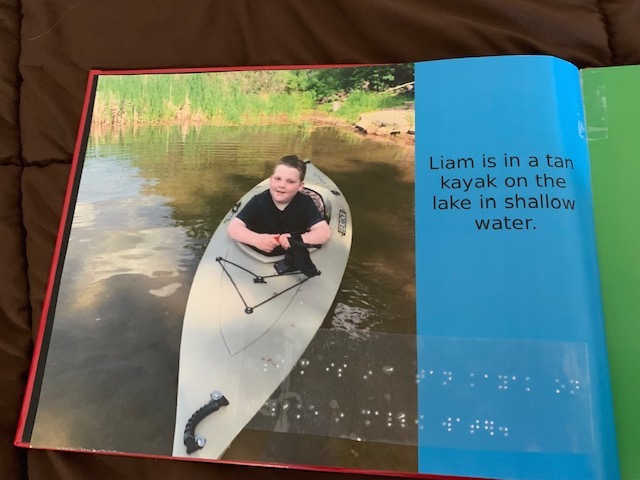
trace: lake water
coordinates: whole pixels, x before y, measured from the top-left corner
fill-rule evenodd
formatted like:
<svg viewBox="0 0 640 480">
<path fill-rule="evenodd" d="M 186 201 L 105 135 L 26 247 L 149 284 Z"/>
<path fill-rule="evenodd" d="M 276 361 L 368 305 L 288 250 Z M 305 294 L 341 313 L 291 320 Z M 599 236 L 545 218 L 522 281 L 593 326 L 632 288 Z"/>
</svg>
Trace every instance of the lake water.
<svg viewBox="0 0 640 480">
<path fill-rule="evenodd" d="M 241 195 L 270 174 L 274 161 L 290 152 L 309 159 L 338 184 L 350 204 L 353 219 L 354 237 L 348 265 L 336 299 L 320 330 L 294 371 L 229 448 L 225 459 L 274 460 L 318 465 L 335 462 L 356 468 L 413 470 L 416 462 L 415 322 L 414 155 L 411 147 L 370 140 L 333 127 L 148 127 L 116 132 L 94 132 L 87 149 L 58 295 L 58 301 L 32 441 L 35 446 L 112 450 L 163 455 L 171 454 L 182 315 L 198 262 L 220 220 Z"/>
</svg>

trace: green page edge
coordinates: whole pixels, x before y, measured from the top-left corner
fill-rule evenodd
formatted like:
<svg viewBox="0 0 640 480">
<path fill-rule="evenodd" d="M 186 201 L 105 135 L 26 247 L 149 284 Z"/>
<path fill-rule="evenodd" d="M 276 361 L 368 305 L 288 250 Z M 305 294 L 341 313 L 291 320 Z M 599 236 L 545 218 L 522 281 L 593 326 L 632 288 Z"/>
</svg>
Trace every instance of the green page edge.
<svg viewBox="0 0 640 480">
<path fill-rule="evenodd" d="M 640 479 L 640 456 L 636 451 L 640 442 L 640 409 L 637 405 L 640 397 L 640 370 L 638 366 L 640 346 L 640 191 L 636 182 L 640 177 L 640 65 L 586 69 L 581 72 L 591 163 L 595 223 L 604 312 L 621 475 L 625 479 Z"/>
</svg>

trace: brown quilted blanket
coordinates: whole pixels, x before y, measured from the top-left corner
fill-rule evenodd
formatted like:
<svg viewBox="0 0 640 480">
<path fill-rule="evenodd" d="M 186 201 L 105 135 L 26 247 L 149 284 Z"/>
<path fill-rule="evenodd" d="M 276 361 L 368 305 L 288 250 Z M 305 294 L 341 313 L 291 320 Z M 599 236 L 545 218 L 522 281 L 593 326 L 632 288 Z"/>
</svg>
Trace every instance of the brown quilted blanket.
<svg viewBox="0 0 640 480">
<path fill-rule="evenodd" d="M 253 467 L 16 449 L 12 444 L 41 309 L 82 107 L 88 70 L 172 67 L 406 62 L 451 57 L 504 54 L 551 54 L 570 61 L 581 67 L 633 64 L 640 63 L 640 3 L 636 0 L 456 0 L 293 0 L 249 1 L 191 0 L 187 2 L 64 0 L 0 0 L 0 459 L 0 479 L 126 479 L 295 478 L 339 478 L 345 474 L 318 472 L 314 473 Z"/>
</svg>

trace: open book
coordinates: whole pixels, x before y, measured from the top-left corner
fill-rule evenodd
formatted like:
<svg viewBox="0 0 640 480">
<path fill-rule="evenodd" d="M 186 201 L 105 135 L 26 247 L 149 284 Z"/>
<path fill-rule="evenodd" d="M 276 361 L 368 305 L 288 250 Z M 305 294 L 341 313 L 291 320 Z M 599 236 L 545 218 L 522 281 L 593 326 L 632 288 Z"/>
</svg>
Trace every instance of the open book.
<svg viewBox="0 0 640 480">
<path fill-rule="evenodd" d="M 638 230 L 631 220 L 632 157 L 640 148 L 623 140 L 640 109 L 637 93 L 618 84 L 637 85 L 639 67 L 580 70 L 565 61 L 543 56 L 507 56 L 376 66 L 92 72 L 34 361 L 16 442 L 17 446 L 361 472 L 493 478 L 617 478 L 620 473 L 613 408 L 615 402 L 621 454 L 638 436 L 627 426 L 634 416 L 625 341 L 639 334 L 631 327 L 637 263 L 631 255 Z M 307 159 L 302 195 L 310 196 L 331 233 L 329 240 L 311 247 L 302 268 L 288 255 L 265 255 L 231 238 L 228 229 L 254 197 L 279 199 L 274 191 L 274 162 L 289 153 Z M 621 455 L 623 471 L 638 471 L 627 454 Z M 614 384 L 610 385 L 603 299 Z M 280 242 L 290 232 L 264 231 Z M 621 120 L 618 111 L 634 105 L 629 117 Z"/>
</svg>

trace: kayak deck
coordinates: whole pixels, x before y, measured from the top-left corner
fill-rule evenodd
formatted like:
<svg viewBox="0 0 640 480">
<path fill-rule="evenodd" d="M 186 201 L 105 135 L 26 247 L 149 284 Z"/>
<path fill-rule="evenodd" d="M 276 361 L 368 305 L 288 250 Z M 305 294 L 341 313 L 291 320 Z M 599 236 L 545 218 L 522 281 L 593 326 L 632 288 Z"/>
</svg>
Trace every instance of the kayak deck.
<svg viewBox="0 0 640 480">
<path fill-rule="evenodd" d="M 305 183 L 322 197 L 330 216 L 328 221 L 332 232 L 329 242 L 311 253 L 311 259 L 322 274 L 309 278 L 300 273 L 275 276 L 274 263 L 283 256 L 268 257 L 231 240 L 226 233 L 228 223 L 251 197 L 269 187 L 267 179 L 245 194 L 225 217 L 212 237 L 195 275 L 185 313 L 181 343 L 175 432 L 173 455 L 216 459 L 222 455 L 236 436 L 259 410 L 296 364 L 323 322 L 338 290 L 350 251 L 352 233 L 351 216 L 347 202 L 335 184 L 312 165 L 308 165 Z M 198 436 L 206 439 L 206 444 L 189 454 L 184 443 L 185 427 L 194 413 L 213 401 L 209 395 L 223 396 L 229 405 L 219 406 L 197 426 Z M 254 281 L 256 277 L 264 278 L 264 283 Z M 230 276 L 224 268 L 235 270 Z"/>
</svg>

